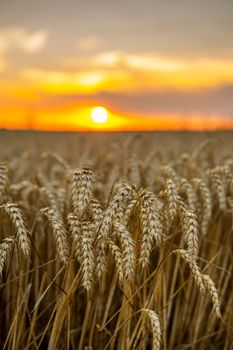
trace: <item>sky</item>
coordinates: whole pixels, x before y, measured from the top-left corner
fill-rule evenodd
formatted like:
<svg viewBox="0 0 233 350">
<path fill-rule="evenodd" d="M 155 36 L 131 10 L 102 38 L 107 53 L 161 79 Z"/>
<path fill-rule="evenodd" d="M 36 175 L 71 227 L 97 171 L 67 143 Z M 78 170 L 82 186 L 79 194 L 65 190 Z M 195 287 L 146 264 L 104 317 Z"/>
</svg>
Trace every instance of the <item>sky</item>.
<svg viewBox="0 0 233 350">
<path fill-rule="evenodd" d="M 0 127 L 49 130 L 103 130 L 200 129 L 233 128 L 233 0 L 123 0 L 65 0 L 0 0 Z M 97 106 L 103 106 L 108 112 L 108 121 L 103 124 L 97 124 L 91 119 L 92 111 Z"/>
</svg>

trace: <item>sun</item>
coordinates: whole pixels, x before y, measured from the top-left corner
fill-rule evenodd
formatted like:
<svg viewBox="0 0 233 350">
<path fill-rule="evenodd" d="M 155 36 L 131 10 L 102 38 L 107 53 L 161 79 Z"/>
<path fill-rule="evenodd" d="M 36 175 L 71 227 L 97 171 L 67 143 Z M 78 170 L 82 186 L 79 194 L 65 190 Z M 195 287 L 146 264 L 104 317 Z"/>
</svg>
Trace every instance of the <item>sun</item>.
<svg viewBox="0 0 233 350">
<path fill-rule="evenodd" d="M 92 111 L 91 115 L 92 119 L 95 123 L 102 124 L 104 124 L 108 119 L 108 114 L 107 110 L 103 107 L 98 106 L 100 107 L 95 107 Z"/>
</svg>

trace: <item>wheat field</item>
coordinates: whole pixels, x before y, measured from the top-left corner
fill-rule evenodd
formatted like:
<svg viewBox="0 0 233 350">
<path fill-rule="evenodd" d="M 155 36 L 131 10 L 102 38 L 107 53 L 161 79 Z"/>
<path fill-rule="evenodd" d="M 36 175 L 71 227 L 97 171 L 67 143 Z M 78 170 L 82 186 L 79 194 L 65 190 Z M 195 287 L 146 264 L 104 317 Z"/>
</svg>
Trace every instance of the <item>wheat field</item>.
<svg viewBox="0 0 233 350">
<path fill-rule="evenodd" d="M 233 136 L 231 132 L 201 133 L 176 133 L 62 134 L 1 131 L 0 136 L 0 219 L 0 349 L 96 350 L 117 349 L 121 350 L 174 349 L 233 349 L 233 290 L 232 286 L 233 254 Z"/>
</svg>

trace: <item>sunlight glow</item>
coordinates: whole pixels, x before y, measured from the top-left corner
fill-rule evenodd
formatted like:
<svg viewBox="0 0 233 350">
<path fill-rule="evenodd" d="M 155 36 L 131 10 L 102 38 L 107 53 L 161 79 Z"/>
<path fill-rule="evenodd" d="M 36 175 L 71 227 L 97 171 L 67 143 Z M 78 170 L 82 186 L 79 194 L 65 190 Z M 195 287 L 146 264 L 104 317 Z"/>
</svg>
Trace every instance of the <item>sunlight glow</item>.
<svg viewBox="0 0 233 350">
<path fill-rule="evenodd" d="M 108 119 L 108 114 L 107 110 L 103 107 L 95 107 L 92 111 L 92 120 L 96 123 L 100 124 L 104 124 Z"/>
</svg>

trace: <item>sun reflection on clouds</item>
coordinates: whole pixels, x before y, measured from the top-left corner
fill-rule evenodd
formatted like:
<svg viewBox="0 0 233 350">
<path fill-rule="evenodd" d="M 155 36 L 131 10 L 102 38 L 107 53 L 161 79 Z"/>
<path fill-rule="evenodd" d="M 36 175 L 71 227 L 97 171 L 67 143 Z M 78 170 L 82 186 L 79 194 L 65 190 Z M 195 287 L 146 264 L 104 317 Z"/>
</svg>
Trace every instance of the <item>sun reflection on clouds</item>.
<svg viewBox="0 0 233 350">
<path fill-rule="evenodd" d="M 105 80 L 105 76 L 103 72 L 86 72 L 88 73 L 84 73 L 78 74 L 76 79 L 74 80 L 76 81 L 78 85 L 87 86 L 95 86 L 101 83 Z"/>
<path fill-rule="evenodd" d="M 222 59 L 200 58 L 196 60 L 190 59 L 174 59 L 167 57 L 158 57 L 155 55 L 132 55 L 120 52 L 110 52 L 94 56 L 92 60 L 86 62 L 87 68 L 81 59 L 79 63 L 81 68 L 70 65 L 69 71 L 66 67 L 55 70 L 30 68 L 22 69 L 19 73 L 21 78 L 43 87 L 46 91 L 77 92 L 116 91 L 125 91 L 129 90 L 133 91 L 145 89 L 168 89 L 172 88 L 179 89 L 198 89 L 228 84 L 233 84 L 233 60 Z"/>
<path fill-rule="evenodd" d="M 112 67 L 123 66 L 130 68 L 133 68 L 138 70 L 147 71 L 162 71 L 166 72 L 175 71 L 179 70 L 183 68 L 183 62 L 180 60 L 165 58 L 155 54 L 142 54 L 138 55 L 134 54 L 130 54 L 126 52 L 116 51 L 112 51 L 108 52 L 104 52 L 96 55 L 93 59 L 93 64 Z"/>
</svg>

